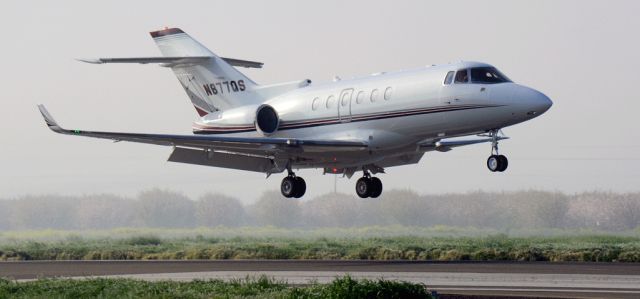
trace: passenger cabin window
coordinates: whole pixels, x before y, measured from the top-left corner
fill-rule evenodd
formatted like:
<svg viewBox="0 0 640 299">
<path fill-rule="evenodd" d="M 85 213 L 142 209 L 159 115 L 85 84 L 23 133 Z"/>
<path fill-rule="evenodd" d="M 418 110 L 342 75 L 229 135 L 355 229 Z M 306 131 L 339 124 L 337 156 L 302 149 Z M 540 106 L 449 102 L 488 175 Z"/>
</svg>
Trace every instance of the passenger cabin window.
<svg viewBox="0 0 640 299">
<path fill-rule="evenodd" d="M 365 93 L 364 91 L 360 91 L 357 95 L 356 101 L 358 105 L 359 104 L 362 103 L 365 97 Z"/>
<path fill-rule="evenodd" d="M 342 97 L 341 104 L 344 108 L 345 107 L 349 104 L 351 98 L 351 94 L 349 93 L 344 93 Z"/>
<path fill-rule="evenodd" d="M 454 74 L 456 72 L 452 71 L 449 71 L 446 76 L 444 80 L 444 84 L 447 85 L 451 84 L 453 80 Z"/>
<path fill-rule="evenodd" d="M 320 104 L 320 98 L 316 97 L 316 99 L 315 97 L 312 103 L 312 110 L 317 110 Z"/>
<path fill-rule="evenodd" d="M 458 70 L 455 77 L 455 83 L 457 84 L 464 83 L 468 83 L 469 81 L 468 70 L 466 69 L 462 69 L 464 70 Z"/>
<path fill-rule="evenodd" d="M 471 77 L 471 82 L 473 83 L 492 84 L 508 82 L 512 82 L 505 75 L 500 72 L 495 68 L 491 67 L 478 67 L 470 69 Z"/>
<path fill-rule="evenodd" d="M 387 87 L 384 93 L 384 99 L 386 100 L 390 100 L 392 95 L 392 87 Z"/>
<path fill-rule="evenodd" d="M 333 96 L 329 96 L 326 103 L 326 108 L 330 109 L 333 108 L 335 101 L 335 97 Z"/>
<path fill-rule="evenodd" d="M 377 99 L 378 95 L 378 91 L 379 90 L 375 89 L 371 92 L 371 94 L 370 98 L 371 102 L 375 102 Z"/>
</svg>

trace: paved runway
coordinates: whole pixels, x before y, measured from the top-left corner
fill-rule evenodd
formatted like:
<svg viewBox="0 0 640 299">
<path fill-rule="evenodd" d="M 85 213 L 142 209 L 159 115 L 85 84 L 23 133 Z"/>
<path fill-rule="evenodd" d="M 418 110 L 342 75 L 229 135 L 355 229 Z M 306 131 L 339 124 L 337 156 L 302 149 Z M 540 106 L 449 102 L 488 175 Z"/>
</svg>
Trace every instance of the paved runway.
<svg viewBox="0 0 640 299">
<path fill-rule="evenodd" d="M 21 280 L 42 277 L 80 277 L 93 276 L 126 277 L 149 280 L 185 280 L 218 278 L 223 279 L 244 278 L 248 276 L 266 275 L 295 284 L 304 284 L 312 281 L 329 282 L 335 277 L 348 274 L 353 277 L 375 279 L 379 278 L 392 279 L 423 283 L 431 289 L 442 293 L 507 295 L 550 296 L 570 298 L 640 298 L 640 264 L 612 263 L 548 263 L 534 262 L 530 263 L 510 262 L 423 262 L 401 261 L 300 261 L 296 260 L 276 261 L 240 261 L 225 260 L 221 261 L 46 261 L 0 262 L 0 277 L 7 277 Z"/>
</svg>

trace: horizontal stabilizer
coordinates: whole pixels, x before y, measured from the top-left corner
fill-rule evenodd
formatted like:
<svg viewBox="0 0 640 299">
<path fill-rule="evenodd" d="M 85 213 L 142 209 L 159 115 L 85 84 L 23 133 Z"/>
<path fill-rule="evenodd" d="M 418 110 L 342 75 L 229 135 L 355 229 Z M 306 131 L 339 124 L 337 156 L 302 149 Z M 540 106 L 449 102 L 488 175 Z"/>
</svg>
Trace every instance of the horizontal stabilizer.
<svg viewBox="0 0 640 299">
<path fill-rule="evenodd" d="M 108 58 L 86 59 L 77 59 L 77 60 L 88 63 L 95 64 L 120 63 L 132 63 L 145 64 L 156 63 L 165 64 L 169 66 L 180 64 L 203 64 L 215 57 L 209 56 L 184 56 L 182 57 L 141 57 L 119 58 Z M 249 68 L 262 68 L 263 63 L 259 62 L 222 57 L 219 57 L 229 64 L 233 66 Z"/>
</svg>

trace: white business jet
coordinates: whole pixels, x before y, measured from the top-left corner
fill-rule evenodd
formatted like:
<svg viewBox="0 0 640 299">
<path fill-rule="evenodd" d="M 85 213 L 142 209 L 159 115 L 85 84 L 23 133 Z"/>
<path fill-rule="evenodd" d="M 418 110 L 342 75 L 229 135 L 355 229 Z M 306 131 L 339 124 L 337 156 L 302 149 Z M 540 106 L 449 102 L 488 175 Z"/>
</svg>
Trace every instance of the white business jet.
<svg viewBox="0 0 640 299">
<path fill-rule="evenodd" d="M 92 63 L 157 63 L 172 70 L 186 92 L 200 117 L 193 125 L 193 135 L 177 135 L 106 132 L 62 129 L 42 105 L 38 107 L 50 129 L 63 134 L 172 146 L 173 150 L 168 161 L 258 172 L 268 175 L 288 171 L 281 183 L 281 191 L 284 197 L 302 197 L 306 189 L 305 181 L 294 173 L 293 169 L 322 168 L 324 173 L 345 175 L 350 178 L 359 170 L 364 174 L 356 183 L 356 193 L 363 198 L 380 196 L 383 183 L 375 176 L 390 167 L 418 163 L 427 151 L 448 151 L 455 147 L 487 142 L 491 144 L 491 154 L 486 163 L 491 172 L 501 172 L 507 169 L 508 159 L 498 152 L 498 142 L 505 138 L 500 129 L 538 117 L 552 106 L 551 100 L 540 92 L 513 82 L 491 65 L 475 62 L 463 62 L 395 72 L 378 73 L 366 77 L 315 84 L 308 80 L 269 85 L 258 85 L 233 67 L 261 68 L 263 63 L 219 57 L 177 27 L 150 32 L 163 57 L 119 58 L 102 58 L 82 61 Z M 459 139 L 463 136 L 476 136 L 471 139 Z"/>
</svg>

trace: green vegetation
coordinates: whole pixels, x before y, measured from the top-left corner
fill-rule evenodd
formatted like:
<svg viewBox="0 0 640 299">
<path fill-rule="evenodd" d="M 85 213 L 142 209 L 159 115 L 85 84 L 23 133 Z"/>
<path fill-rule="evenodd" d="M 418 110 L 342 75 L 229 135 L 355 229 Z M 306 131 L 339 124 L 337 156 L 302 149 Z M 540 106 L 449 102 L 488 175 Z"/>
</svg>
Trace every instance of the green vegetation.
<svg viewBox="0 0 640 299">
<path fill-rule="evenodd" d="M 347 276 L 335 279 L 331 284 L 313 284 L 302 287 L 292 287 L 283 282 L 275 281 L 265 277 L 254 279 L 235 280 L 228 282 L 218 280 L 182 282 L 168 281 L 150 282 L 128 279 L 84 279 L 80 280 L 62 279 L 44 279 L 28 282 L 16 282 L 0 279 L 0 298 L 431 298 L 424 285 L 402 282 L 380 280 L 376 281 L 366 280 L 356 280 Z"/>
<path fill-rule="evenodd" d="M 568 261 L 640 262 L 640 193 L 612 193 L 594 192 L 569 195 L 555 192 L 527 191 L 497 193 L 475 192 L 460 194 L 422 195 L 406 190 L 388 190 L 377 200 L 363 200 L 352 195 L 331 193 L 304 200 L 285 199 L 277 192 L 266 192 L 254 203 L 244 204 L 238 199 L 218 194 L 206 194 L 196 200 L 175 192 L 155 189 L 143 192 L 134 198 L 123 198 L 112 195 L 58 196 L 25 196 L 10 200 L 0 200 L 0 260 L 202 259 L 344 259 L 391 260 Z"/>
<path fill-rule="evenodd" d="M 591 234 L 577 231 L 557 231 L 552 236 L 511 236 L 479 230 L 470 230 L 474 235 L 463 235 L 465 229 L 440 227 L 432 228 L 405 227 L 302 230 L 291 230 L 276 228 L 257 228 L 246 227 L 231 229 L 226 228 L 182 230 L 119 229 L 87 232 L 40 231 L 0 233 L 0 260 L 132 260 L 155 259 L 343 259 L 366 260 L 436 260 L 519 261 L 582 261 L 605 262 L 640 262 L 640 236 L 636 230 L 622 235 Z"/>
</svg>

